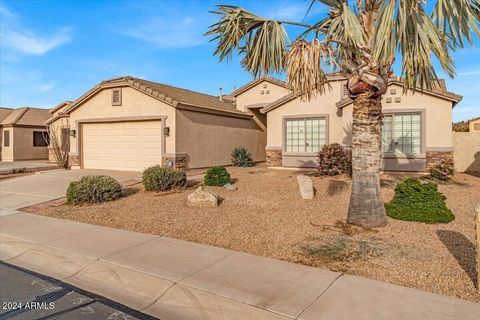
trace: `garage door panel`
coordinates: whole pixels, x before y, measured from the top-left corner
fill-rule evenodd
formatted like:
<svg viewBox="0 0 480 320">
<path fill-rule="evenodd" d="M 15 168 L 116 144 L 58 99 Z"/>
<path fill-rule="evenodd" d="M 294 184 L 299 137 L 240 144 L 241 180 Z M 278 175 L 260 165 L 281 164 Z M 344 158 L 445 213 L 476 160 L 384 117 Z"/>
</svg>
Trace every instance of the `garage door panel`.
<svg viewBox="0 0 480 320">
<path fill-rule="evenodd" d="M 141 121 L 137 122 L 101 123 L 84 124 L 82 128 L 83 146 L 83 168 L 121 170 L 140 171 L 147 167 L 152 165 L 161 164 L 162 138 L 162 132 L 161 121 Z"/>
</svg>

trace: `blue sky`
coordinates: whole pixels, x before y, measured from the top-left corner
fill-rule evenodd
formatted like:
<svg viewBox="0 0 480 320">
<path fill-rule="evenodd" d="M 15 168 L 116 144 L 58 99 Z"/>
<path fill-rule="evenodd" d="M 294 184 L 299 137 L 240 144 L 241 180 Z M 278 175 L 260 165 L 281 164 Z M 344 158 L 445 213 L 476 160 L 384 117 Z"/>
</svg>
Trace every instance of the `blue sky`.
<svg viewBox="0 0 480 320">
<path fill-rule="evenodd" d="M 217 57 L 212 56 L 215 45 L 202 35 L 217 18 L 209 12 L 218 3 L 235 4 L 261 15 L 276 19 L 302 21 L 310 1 L 298 0 L 238 1 L 234 0 L 210 1 L 86 1 L 27 1 L 23 0 L 9 1 L 0 0 L 0 105 L 4 107 L 31 106 L 49 108 L 64 100 L 73 100 L 102 80 L 125 75 L 130 75 L 211 94 L 218 94 L 218 88 L 222 87 L 225 92 L 229 92 L 249 81 L 252 77 L 242 70 L 237 58 L 228 63 L 219 64 Z M 447 79 L 448 89 L 464 96 L 464 100 L 454 109 L 454 121 L 480 116 L 480 104 L 477 85 L 480 79 L 480 41 L 476 38 L 476 47 L 460 50 L 454 54 L 458 75 L 455 80 Z M 317 5 L 307 20 L 317 20 L 325 14 L 323 5 Z M 288 29 L 293 35 L 299 29 Z"/>
</svg>

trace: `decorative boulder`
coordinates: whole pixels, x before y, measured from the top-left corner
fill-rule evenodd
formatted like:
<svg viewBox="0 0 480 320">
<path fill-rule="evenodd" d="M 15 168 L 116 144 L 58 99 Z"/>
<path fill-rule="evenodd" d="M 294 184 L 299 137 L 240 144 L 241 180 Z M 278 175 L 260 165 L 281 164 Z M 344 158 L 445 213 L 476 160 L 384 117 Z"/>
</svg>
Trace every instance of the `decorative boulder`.
<svg viewBox="0 0 480 320">
<path fill-rule="evenodd" d="M 203 186 L 199 186 L 193 193 L 189 194 L 187 198 L 187 202 L 189 206 L 200 207 L 217 207 L 219 204 L 219 197 L 214 193 L 208 189 Z"/>
<path fill-rule="evenodd" d="M 234 191 L 238 189 L 238 188 L 235 184 L 227 183 L 229 184 L 225 184 L 223 187 L 227 190 L 230 191 Z"/>
<path fill-rule="evenodd" d="M 299 185 L 299 189 L 302 199 L 313 199 L 314 197 L 314 192 L 313 183 L 310 177 L 303 175 L 298 175 L 297 177 L 297 181 Z"/>
</svg>

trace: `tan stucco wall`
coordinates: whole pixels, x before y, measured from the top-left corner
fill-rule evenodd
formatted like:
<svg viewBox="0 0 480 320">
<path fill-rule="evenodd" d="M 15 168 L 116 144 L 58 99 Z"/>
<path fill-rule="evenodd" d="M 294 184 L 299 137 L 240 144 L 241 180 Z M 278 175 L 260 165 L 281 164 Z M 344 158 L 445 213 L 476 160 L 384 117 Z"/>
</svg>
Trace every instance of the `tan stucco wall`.
<svg viewBox="0 0 480 320">
<path fill-rule="evenodd" d="M 122 106 L 112 106 L 111 99 L 111 89 L 104 89 L 99 92 L 70 113 L 70 128 L 77 130 L 76 137 L 70 137 L 70 151 L 72 155 L 78 155 L 79 150 L 77 147 L 80 134 L 77 125 L 78 121 L 86 120 L 90 119 L 107 118 L 111 119 L 116 117 L 119 118 L 142 117 L 155 116 L 166 116 L 165 126 L 170 128 L 170 135 L 166 137 L 165 152 L 170 153 L 175 153 L 175 109 L 163 102 L 153 98 L 137 90 L 130 87 L 122 87 Z"/>
<path fill-rule="evenodd" d="M 427 151 L 452 151 L 452 133 L 451 129 L 452 117 L 452 102 L 431 95 L 409 92 L 403 95 L 403 87 L 396 85 L 390 85 L 382 101 L 384 113 L 395 112 L 421 111 L 424 119 L 422 154 L 415 157 L 421 160 L 412 160 L 411 157 L 393 155 L 385 161 L 385 169 L 390 170 L 401 167 L 406 170 L 423 170 Z M 267 113 L 267 148 L 276 149 L 284 148 L 283 133 L 284 118 L 296 116 L 315 116 L 328 115 L 328 130 L 327 143 L 339 143 L 346 146 L 351 146 L 352 114 L 352 105 L 345 106 L 340 112 L 335 105 L 344 95 L 343 88 L 345 81 L 332 82 L 332 90 L 323 95 L 318 96 L 309 101 L 302 101 L 298 98 L 287 103 Z M 316 154 L 299 153 L 290 154 L 283 152 L 282 166 L 315 166 Z"/>
<path fill-rule="evenodd" d="M 342 143 L 343 130 L 342 129 L 342 118 L 338 115 L 338 111 L 335 103 L 341 99 L 343 92 L 342 82 L 332 82 L 332 89 L 323 95 L 319 95 L 310 101 L 302 101 L 297 98 L 267 113 L 267 147 L 278 148 L 283 146 L 283 121 L 284 117 L 303 115 L 307 116 L 328 115 L 328 142 L 331 143 L 335 142 Z"/>
<path fill-rule="evenodd" d="M 429 95 L 411 91 L 403 95 L 403 87 L 396 85 L 390 85 L 382 101 L 382 107 L 384 113 L 394 112 L 399 110 L 403 111 L 424 109 L 425 115 L 425 121 L 424 125 L 426 150 L 422 152 L 429 151 L 452 149 L 452 132 L 451 128 L 452 122 L 452 103 L 453 102 Z M 343 119 L 342 123 L 343 129 L 342 143 L 348 145 L 352 144 L 351 143 L 352 104 L 343 109 Z M 395 102 L 395 98 L 400 98 L 400 102 Z M 391 93 L 392 89 L 395 90 L 395 94 Z M 388 97 L 393 101 L 387 102 Z"/>
<path fill-rule="evenodd" d="M 454 159 L 455 163 L 455 169 L 460 172 L 480 172 L 480 132 L 453 132 Z"/>
<path fill-rule="evenodd" d="M 245 112 L 247 111 L 245 107 L 252 104 L 267 103 L 272 102 L 288 94 L 287 90 L 283 87 L 272 83 L 267 81 L 263 81 L 249 89 L 236 97 L 236 103 L 237 109 Z M 269 90 L 269 94 L 261 94 L 261 90 Z M 263 86 L 266 85 L 266 88 Z"/>
<path fill-rule="evenodd" d="M 177 153 L 187 153 L 189 157 L 189 168 L 195 168 L 208 167 L 216 165 L 227 165 L 231 164 L 230 155 L 233 148 L 242 146 L 248 149 L 252 154 L 255 161 L 265 161 L 265 152 L 266 132 L 259 127 L 254 120 L 229 117 L 184 110 L 177 110 L 176 123 L 177 130 L 176 145 Z"/>
<path fill-rule="evenodd" d="M 38 127 L 34 128 L 30 127 L 9 127 L 2 129 L 10 131 L 10 147 L 2 147 L 2 161 L 33 160 L 48 159 L 48 147 L 33 147 L 33 131 L 46 131 L 46 127 Z"/>
<path fill-rule="evenodd" d="M 477 128 L 480 124 L 480 119 L 476 119 L 478 120 L 470 121 L 469 124 L 469 132 L 480 132 L 480 130 L 479 129 L 475 130 L 474 129 L 474 125 L 477 124 Z"/>
</svg>

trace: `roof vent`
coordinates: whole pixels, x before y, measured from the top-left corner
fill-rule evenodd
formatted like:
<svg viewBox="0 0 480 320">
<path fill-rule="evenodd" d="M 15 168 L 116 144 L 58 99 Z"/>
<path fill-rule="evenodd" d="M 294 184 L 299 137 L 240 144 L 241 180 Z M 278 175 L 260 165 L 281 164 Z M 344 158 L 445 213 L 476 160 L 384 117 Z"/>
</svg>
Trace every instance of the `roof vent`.
<svg viewBox="0 0 480 320">
<path fill-rule="evenodd" d="M 121 100 L 121 88 L 114 88 L 116 89 L 112 89 L 112 106 L 121 106 L 122 101 Z"/>
</svg>

